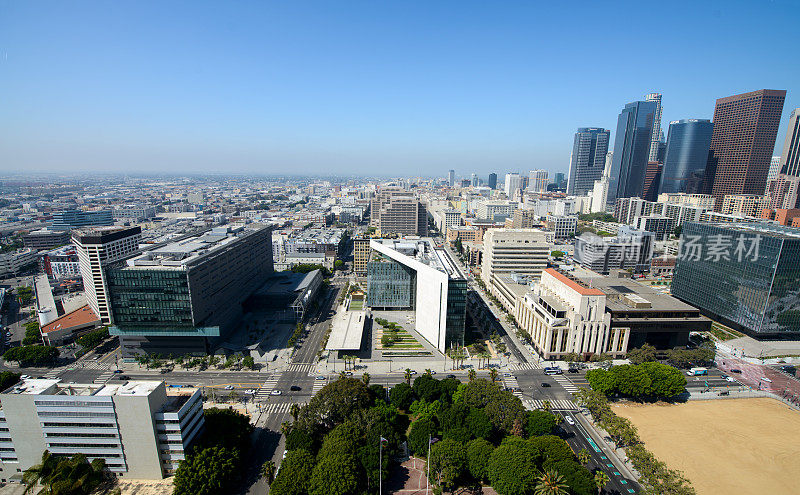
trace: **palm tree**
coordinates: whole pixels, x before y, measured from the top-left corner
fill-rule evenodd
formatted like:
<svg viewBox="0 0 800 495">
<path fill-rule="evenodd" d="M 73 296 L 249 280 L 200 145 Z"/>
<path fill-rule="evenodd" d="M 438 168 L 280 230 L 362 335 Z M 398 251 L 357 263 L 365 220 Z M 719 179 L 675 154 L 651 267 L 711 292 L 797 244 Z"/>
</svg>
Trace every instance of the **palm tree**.
<svg viewBox="0 0 800 495">
<path fill-rule="evenodd" d="M 577 457 L 580 463 L 586 466 L 591 458 L 591 456 L 589 452 L 585 447 L 578 452 Z"/>
<path fill-rule="evenodd" d="M 596 484 L 598 488 L 598 494 L 602 493 L 605 486 L 610 482 L 610 477 L 603 471 L 599 470 L 595 472 L 594 479 Z"/>
<path fill-rule="evenodd" d="M 496 369 L 492 368 L 489 373 L 490 379 L 492 383 L 495 383 L 497 381 L 498 377 L 498 372 Z"/>
<path fill-rule="evenodd" d="M 475 370 L 474 369 L 470 369 L 468 372 L 468 378 L 470 382 L 474 381 L 476 378 L 477 374 Z"/>
<path fill-rule="evenodd" d="M 412 376 L 411 370 L 408 368 L 407 367 L 404 373 L 404 378 L 406 381 L 409 386 Z"/>
<path fill-rule="evenodd" d="M 344 379 L 348 376 L 347 375 L 345 371 L 341 371 L 339 374 L 339 379 Z"/>
<path fill-rule="evenodd" d="M 362 375 L 362 380 L 365 385 L 368 386 L 370 381 L 370 376 L 368 372 L 364 372 Z"/>
<path fill-rule="evenodd" d="M 291 424 L 285 421 L 281 423 L 281 427 L 280 428 L 281 432 L 284 436 L 288 436 L 288 435 L 291 430 Z"/>
<path fill-rule="evenodd" d="M 270 460 L 265 462 L 262 468 L 262 476 L 266 478 L 269 486 L 274 480 L 276 471 L 276 467 L 274 461 Z"/>
<path fill-rule="evenodd" d="M 545 410 L 550 411 L 551 407 L 551 404 L 549 400 L 544 400 L 542 404 L 542 408 Z"/>
<path fill-rule="evenodd" d="M 290 413 L 296 423 L 301 408 L 300 408 L 299 404 L 295 403 L 292 403 L 290 407 Z"/>
<path fill-rule="evenodd" d="M 33 466 L 23 473 L 22 480 L 26 487 L 24 493 L 27 494 L 39 484 L 47 486 L 48 490 L 52 492 L 52 485 L 54 481 L 54 477 L 58 463 L 58 459 L 47 450 L 42 453 L 41 463 Z"/>
<path fill-rule="evenodd" d="M 568 486 L 565 482 L 563 476 L 553 469 L 548 469 L 539 475 L 534 493 L 536 495 L 568 495 Z"/>
<path fill-rule="evenodd" d="M 433 376 L 432 375 L 432 370 L 430 369 L 425 369 L 423 373 L 429 377 Z"/>
</svg>

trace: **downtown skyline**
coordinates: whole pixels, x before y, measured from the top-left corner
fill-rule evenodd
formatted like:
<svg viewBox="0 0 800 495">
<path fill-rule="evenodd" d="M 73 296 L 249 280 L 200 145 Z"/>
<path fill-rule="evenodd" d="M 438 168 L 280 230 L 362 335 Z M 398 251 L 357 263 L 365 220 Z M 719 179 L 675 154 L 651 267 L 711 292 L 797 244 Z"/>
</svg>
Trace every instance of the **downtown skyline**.
<svg viewBox="0 0 800 495">
<path fill-rule="evenodd" d="M 218 173 L 284 175 L 444 176 L 452 167 L 459 177 L 541 169 L 567 173 L 574 132 L 579 126 L 612 129 L 612 143 L 618 114 L 625 105 L 655 91 L 663 95 L 661 127 L 666 136 L 670 120 L 713 118 L 715 99 L 763 88 L 788 90 L 778 134 L 784 135 L 790 111 L 800 105 L 796 84 L 800 70 L 791 63 L 791 47 L 781 41 L 790 35 L 798 7 L 777 1 L 766 14 L 745 3 L 725 12 L 719 6 L 664 6 L 659 22 L 666 34 L 639 48 L 622 45 L 625 36 L 648 36 L 648 27 L 634 26 L 624 35 L 612 29 L 622 13 L 587 4 L 578 13 L 510 4 L 501 10 L 473 4 L 456 11 L 454 4 L 387 6 L 351 3 L 346 10 L 329 3 L 220 8 L 211 4 L 172 4 L 155 17 L 152 3 L 120 7 L 48 5 L 45 17 L 23 4 L 0 4 L 0 88 L 8 99 L 0 111 L 0 173 Z M 621 76 L 615 59 L 641 60 L 642 72 Z M 769 29 L 758 27 L 743 35 L 738 31 L 754 19 L 769 21 Z M 595 57 L 578 56 L 580 48 L 590 42 L 600 49 Z M 569 36 L 564 27 L 585 27 L 584 36 Z M 710 72 L 706 61 L 721 56 Z M 725 45 L 724 54 L 716 55 L 713 48 Z M 711 28 L 717 23 L 727 27 L 720 33 Z M 741 59 L 753 64 L 742 72 Z M 782 140 L 777 139 L 775 153 L 780 155 Z"/>
</svg>

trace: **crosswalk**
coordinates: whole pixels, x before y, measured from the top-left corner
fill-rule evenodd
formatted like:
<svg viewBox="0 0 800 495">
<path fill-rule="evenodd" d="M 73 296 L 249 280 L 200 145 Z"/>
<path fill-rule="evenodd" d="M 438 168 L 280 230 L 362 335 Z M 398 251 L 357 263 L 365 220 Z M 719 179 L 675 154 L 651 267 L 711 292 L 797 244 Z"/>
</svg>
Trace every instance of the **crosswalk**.
<svg viewBox="0 0 800 495">
<path fill-rule="evenodd" d="M 264 406 L 263 413 L 268 415 L 273 414 L 282 414 L 289 413 L 291 409 L 293 403 L 289 402 L 277 402 L 275 403 L 269 403 Z M 302 407 L 307 404 L 298 401 L 298 406 Z"/>
<path fill-rule="evenodd" d="M 580 409 L 573 401 L 565 399 L 552 399 L 548 400 L 550 410 L 563 410 L 576 411 Z M 539 409 L 544 409 L 544 400 L 527 399 L 522 402 L 526 408 L 530 410 Z"/>
<path fill-rule="evenodd" d="M 315 395 L 323 388 L 328 384 L 328 380 L 315 380 L 313 384 L 312 391 L 312 396 Z"/>
<path fill-rule="evenodd" d="M 562 375 L 552 375 L 552 378 L 564 388 L 567 392 L 572 393 L 579 391 L 579 387 L 575 385 L 566 377 Z"/>
<path fill-rule="evenodd" d="M 101 370 L 105 371 L 110 369 L 110 365 L 106 363 L 102 363 L 97 361 L 85 361 L 80 363 L 82 364 L 78 364 L 79 367 L 85 369 Z"/>
<path fill-rule="evenodd" d="M 515 364 L 510 364 L 508 369 L 511 371 L 531 370 L 538 369 L 542 369 L 541 365 L 537 363 L 517 363 Z"/>
<path fill-rule="evenodd" d="M 501 379 L 505 387 L 506 388 L 511 390 L 513 395 L 521 399 L 523 398 L 522 392 L 519 388 L 518 382 L 515 376 L 511 375 L 512 376 L 505 376 Z"/>
<path fill-rule="evenodd" d="M 296 363 L 290 365 L 288 371 L 303 372 L 308 373 L 310 376 L 315 369 L 315 364 L 311 363 Z"/>
<path fill-rule="evenodd" d="M 254 396 L 256 400 L 260 400 L 262 401 L 267 399 L 279 380 L 281 375 L 279 374 L 274 374 L 269 377 L 256 392 Z"/>
<path fill-rule="evenodd" d="M 43 374 L 44 378 L 50 379 L 54 379 L 58 378 L 60 374 L 65 370 L 63 369 L 55 369 L 48 372 L 44 375 Z"/>
<path fill-rule="evenodd" d="M 106 371 L 103 373 L 97 378 L 92 382 L 95 384 L 103 384 L 107 383 L 113 376 L 115 374 L 111 371 Z"/>
</svg>

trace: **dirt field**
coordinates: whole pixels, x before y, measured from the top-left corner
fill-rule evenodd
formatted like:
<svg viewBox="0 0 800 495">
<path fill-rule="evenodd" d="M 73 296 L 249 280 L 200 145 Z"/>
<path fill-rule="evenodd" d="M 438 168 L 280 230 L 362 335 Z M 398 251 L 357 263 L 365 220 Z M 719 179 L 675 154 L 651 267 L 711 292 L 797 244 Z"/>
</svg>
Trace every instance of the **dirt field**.
<svg viewBox="0 0 800 495">
<path fill-rule="evenodd" d="M 652 405 L 622 404 L 614 407 L 616 413 L 633 421 L 648 449 L 671 468 L 681 470 L 691 480 L 699 495 L 729 495 L 797 493 L 798 474 L 800 470 L 800 413 L 772 399 L 755 398 L 696 401 L 675 405 L 660 404 Z"/>
</svg>

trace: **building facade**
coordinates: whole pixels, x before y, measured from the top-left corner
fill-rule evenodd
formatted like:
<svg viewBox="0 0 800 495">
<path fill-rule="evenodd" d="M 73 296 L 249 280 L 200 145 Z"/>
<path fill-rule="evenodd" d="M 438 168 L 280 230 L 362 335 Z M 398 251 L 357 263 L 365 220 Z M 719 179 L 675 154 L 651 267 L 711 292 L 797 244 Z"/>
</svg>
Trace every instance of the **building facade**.
<svg viewBox="0 0 800 495">
<path fill-rule="evenodd" d="M 70 240 L 70 235 L 69 231 L 55 231 L 47 229 L 41 229 L 25 234 L 22 238 L 24 247 L 26 247 L 38 250 L 46 249 L 50 249 L 69 244 Z"/>
<path fill-rule="evenodd" d="M 662 96 L 660 93 L 650 93 L 645 96 L 645 101 L 649 101 L 655 103 L 655 107 L 652 132 L 651 136 L 648 162 L 662 162 L 662 160 L 659 156 L 659 150 L 663 140 L 663 132 L 661 128 L 662 108 L 661 104 Z"/>
<path fill-rule="evenodd" d="M 670 122 L 668 132 L 664 162 L 659 191 L 660 193 L 677 194 L 675 193 L 696 194 L 702 193 L 706 168 L 713 130 L 713 123 L 706 119 L 685 119 Z"/>
<path fill-rule="evenodd" d="M 602 177 L 605 166 L 605 161 L 609 146 L 610 138 L 610 131 L 602 128 L 579 128 L 574 137 L 573 148 L 571 156 L 567 187 L 567 194 L 580 196 L 586 194 L 592 189 L 594 182 Z"/>
<path fill-rule="evenodd" d="M 607 200 L 609 204 L 614 204 L 618 198 L 633 197 L 642 197 L 652 135 L 656 108 L 656 103 L 651 101 L 636 101 L 626 105 L 619 115 L 610 173 L 609 190 Z"/>
<path fill-rule="evenodd" d="M 372 202 L 371 213 L 371 225 L 375 227 L 381 235 L 419 235 L 423 236 L 427 234 L 427 209 L 416 197 L 414 193 L 396 186 L 385 186 L 378 192 Z"/>
<path fill-rule="evenodd" d="M 53 214 L 51 230 L 69 230 L 83 227 L 102 226 L 109 226 L 114 224 L 113 213 L 111 210 L 85 211 L 71 209 L 57 212 Z"/>
<path fill-rule="evenodd" d="M 800 177 L 800 108 L 796 108 L 790 112 L 787 130 L 782 153 L 780 159 L 779 173 L 795 177 Z"/>
</svg>

